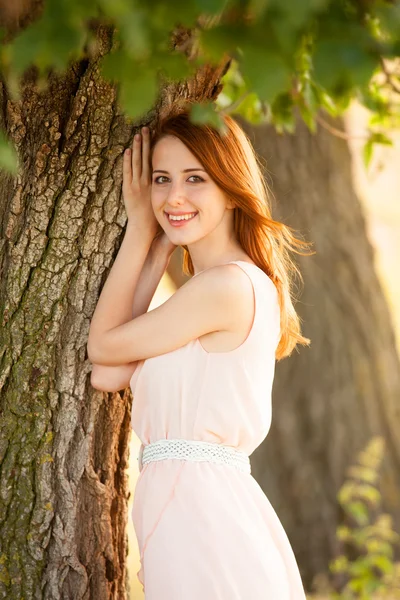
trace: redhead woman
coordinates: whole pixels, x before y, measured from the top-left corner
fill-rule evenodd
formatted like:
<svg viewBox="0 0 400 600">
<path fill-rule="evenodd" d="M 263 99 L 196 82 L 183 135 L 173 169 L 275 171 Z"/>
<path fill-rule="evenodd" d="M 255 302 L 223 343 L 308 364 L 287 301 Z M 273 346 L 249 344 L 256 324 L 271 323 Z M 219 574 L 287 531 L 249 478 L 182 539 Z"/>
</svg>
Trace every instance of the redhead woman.
<svg viewBox="0 0 400 600">
<path fill-rule="evenodd" d="M 292 275 L 296 269 L 289 253 L 310 245 L 296 238 L 290 228 L 272 219 L 268 192 L 256 155 L 246 134 L 232 118 L 224 115 L 225 133 L 221 133 L 211 126 L 192 124 L 186 110 L 159 123 L 154 132 L 145 127 L 134 137 L 132 148 L 125 151 L 123 166 L 123 196 L 128 220 L 124 240 L 100 296 L 89 330 L 88 356 L 93 364 L 92 383 L 95 388 L 113 392 L 130 385 L 133 394 L 132 427 L 142 443 L 139 455 L 140 472 L 135 489 L 132 517 L 140 551 L 141 567 L 137 574 L 148 600 L 306 600 L 300 573 L 289 539 L 270 502 L 251 473 L 250 456 L 267 436 L 272 420 L 271 395 L 276 360 L 289 356 L 297 343 L 307 345 L 311 341 L 302 336 L 291 296 Z M 184 248 L 183 270 L 192 277 L 155 310 L 146 310 L 176 246 Z"/>
</svg>

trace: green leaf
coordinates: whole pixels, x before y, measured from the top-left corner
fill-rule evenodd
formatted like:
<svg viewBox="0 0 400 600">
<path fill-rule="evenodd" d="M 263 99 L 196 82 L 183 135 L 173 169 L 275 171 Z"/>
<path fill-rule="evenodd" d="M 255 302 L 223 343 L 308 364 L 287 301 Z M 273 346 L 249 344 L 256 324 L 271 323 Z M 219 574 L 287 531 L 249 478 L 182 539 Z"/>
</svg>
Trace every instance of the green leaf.
<svg viewBox="0 0 400 600">
<path fill-rule="evenodd" d="M 123 40 L 127 53 L 134 58 L 138 59 L 147 58 L 151 53 L 151 46 L 149 16 L 147 11 L 137 9 L 124 13 L 118 17 L 118 27 L 120 38 Z"/>
<path fill-rule="evenodd" d="M 158 89 L 157 78 L 155 73 L 147 69 L 139 69 L 134 71 L 131 80 L 124 79 L 120 84 L 119 92 L 121 105 L 129 116 L 134 119 L 141 116 L 152 108 L 156 100 Z"/>
<path fill-rule="evenodd" d="M 311 81 L 307 80 L 303 82 L 302 90 L 302 94 L 306 107 L 313 113 L 317 111 L 321 104 L 319 100 L 318 94 L 315 93 L 315 88 Z"/>
<path fill-rule="evenodd" d="M 393 146 L 393 141 L 389 139 L 386 135 L 380 132 L 376 132 L 371 134 L 364 146 L 362 151 L 363 161 L 366 168 L 368 168 L 370 164 L 372 158 L 373 152 L 373 148 L 374 144 L 380 144 L 384 145 Z M 379 492 L 378 494 L 377 500 L 379 500 Z"/>
<path fill-rule="evenodd" d="M 318 85 L 314 82 L 312 82 L 312 89 L 314 94 L 316 98 L 316 103 L 325 109 L 330 115 L 335 117 L 339 115 L 340 111 L 338 107 L 332 97 L 327 94 L 323 89 L 323 88 Z"/>
<path fill-rule="evenodd" d="M 248 4 L 249 12 L 257 19 L 261 17 L 269 6 L 270 4 L 270 0 L 249 0 Z"/>
<path fill-rule="evenodd" d="M 153 26 L 164 32 L 170 32 L 175 28 L 177 24 L 190 28 L 194 26 L 201 11 L 194 0 L 173 0 L 173 3 L 164 0 L 150 1 L 142 0 L 142 4 L 150 13 Z M 111 0 L 105 0 L 108 2 Z"/>
<path fill-rule="evenodd" d="M 270 0 L 269 5 L 281 13 L 281 20 L 286 22 L 291 28 L 300 28 L 307 20 L 311 18 L 317 13 L 325 9 L 328 3 L 328 0 L 298 0 L 295 2 L 292 0 Z"/>
<path fill-rule="evenodd" d="M 300 113 L 304 122 L 312 133 L 315 133 L 317 128 L 316 121 L 314 117 L 314 113 L 306 106 L 300 102 L 299 107 Z"/>
<path fill-rule="evenodd" d="M 382 588 L 382 583 L 377 579 L 373 579 L 365 582 L 365 585 L 363 590 L 365 599 L 366 598 L 371 598 L 373 593 Z"/>
<path fill-rule="evenodd" d="M 400 6 L 398 2 L 388 3 L 379 2 L 374 7 L 374 12 L 379 22 L 379 28 L 381 33 L 381 37 L 387 41 L 398 41 L 400 24 Z"/>
<path fill-rule="evenodd" d="M 369 555 L 370 560 L 372 564 L 379 568 L 382 572 L 383 573 L 392 573 L 394 568 L 393 562 L 387 557 L 378 555 L 377 556 L 373 555 Z"/>
<path fill-rule="evenodd" d="M 393 141 L 384 134 L 380 132 L 376 132 L 371 135 L 371 139 L 372 139 L 374 143 L 378 143 L 379 144 L 393 146 Z"/>
<path fill-rule="evenodd" d="M 124 50 L 121 49 L 105 56 L 101 64 L 101 72 L 104 77 L 119 84 L 119 101 L 126 112 L 133 120 L 141 116 L 141 115 L 152 108 L 156 99 L 158 90 L 158 74 L 148 63 L 140 64 L 129 57 Z"/>
<path fill-rule="evenodd" d="M 233 59 L 230 64 L 230 66 L 226 74 L 222 77 L 221 82 L 223 86 L 223 92 L 225 96 L 229 98 L 229 104 L 235 101 L 241 97 L 247 92 L 248 93 L 247 87 L 240 72 L 238 61 Z"/>
<path fill-rule="evenodd" d="M 228 3 L 228 0 L 194 0 L 194 3 L 200 13 L 203 13 L 211 15 L 219 13 L 225 8 Z"/>
<path fill-rule="evenodd" d="M 349 562 L 348 558 L 344 555 L 340 555 L 331 560 L 329 564 L 329 567 L 332 573 L 347 572 Z"/>
<path fill-rule="evenodd" d="M 291 93 L 285 92 L 280 94 L 276 97 L 271 105 L 271 120 L 276 127 L 278 132 L 283 133 L 285 130 L 289 133 L 293 133 L 295 129 L 295 121 L 293 109 L 293 99 Z"/>
<path fill-rule="evenodd" d="M 223 89 L 216 100 L 216 104 L 221 111 L 226 109 L 229 114 L 237 114 L 241 115 L 248 121 L 253 124 L 260 124 L 265 122 L 264 108 L 262 103 L 256 93 L 248 91 L 239 68 L 239 64 L 236 60 L 232 60 L 230 67 L 221 80 L 223 85 Z"/>
<path fill-rule="evenodd" d="M 84 45 L 87 38 L 86 19 L 97 16 L 97 9 L 94 3 L 88 2 L 79 4 L 75 1 L 71 2 L 64 0 L 48 0 L 45 4 L 44 12 L 40 18 L 21 32 L 9 46 L 9 58 L 12 69 L 17 75 L 21 75 L 32 64 L 36 65 L 42 73 L 52 68 L 60 72 L 66 68 L 71 60 L 79 58 L 82 54 Z"/>
<path fill-rule="evenodd" d="M 150 67 L 155 71 L 158 71 L 171 80 L 183 80 L 194 75 L 195 69 L 195 65 L 189 62 L 183 54 L 176 52 L 153 53 L 149 62 Z"/>
<path fill-rule="evenodd" d="M 265 118 L 262 105 L 258 97 L 255 93 L 249 93 L 243 100 L 236 108 L 232 113 L 241 115 L 249 122 L 256 125 L 265 122 Z"/>
<path fill-rule="evenodd" d="M 351 536 L 351 531 L 348 526 L 344 525 L 338 525 L 336 532 L 336 533 L 338 540 L 343 541 L 348 541 Z"/>
<path fill-rule="evenodd" d="M 337 39 L 322 39 L 315 44 L 314 64 L 315 80 L 327 90 L 336 94 L 345 94 L 354 87 L 365 85 L 370 79 L 378 63 L 377 57 L 373 56 L 353 41 Z"/>
<path fill-rule="evenodd" d="M 347 512 L 351 514 L 354 517 L 358 524 L 363 525 L 367 524 L 369 521 L 369 517 L 368 510 L 362 502 L 354 501 L 347 504 L 345 508 Z"/>
<path fill-rule="evenodd" d="M 359 593 L 362 592 L 362 588 L 363 586 L 362 581 L 361 581 L 358 579 L 354 579 L 350 580 L 348 584 L 347 584 L 350 590 L 351 590 L 357 594 L 357 597 L 360 597 Z M 354 598 L 353 594 L 351 597 Z"/>
<path fill-rule="evenodd" d="M 278 94 L 287 90 L 290 86 L 291 74 L 283 58 L 278 54 L 273 54 L 269 53 L 261 56 L 259 50 L 253 47 L 248 47 L 243 49 L 243 56 L 241 60 L 241 70 L 244 79 L 250 90 L 256 92 L 261 100 L 271 103 Z"/>
<path fill-rule="evenodd" d="M 6 137 L 2 131 L 0 131 L 0 168 L 12 174 L 17 174 L 19 165 L 18 162 L 18 156 L 14 147 L 10 141 Z"/>
<path fill-rule="evenodd" d="M 368 557 L 360 556 L 354 561 L 349 564 L 349 571 L 352 577 L 357 577 L 366 578 L 370 572 L 370 567 Z M 355 583 L 357 587 L 352 589 L 357 589 L 358 586 L 355 579 L 352 583 Z M 357 582 L 361 584 L 362 586 L 362 582 Z"/>
<path fill-rule="evenodd" d="M 227 129 L 225 124 L 220 114 L 218 114 L 216 105 L 210 102 L 201 104 L 200 103 L 196 103 L 191 106 L 190 114 L 190 118 L 191 122 L 198 124 L 209 124 L 213 126 L 219 130 L 223 135 Z"/>
<path fill-rule="evenodd" d="M 361 465 L 351 466 L 348 470 L 348 475 L 352 477 L 372 484 L 376 482 L 378 477 L 378 473 L 373 469 L 369 467 L 359 466 Z"/>
<path fill-rule="evenodd" d="M 143 8 L 136 2 L 132 2 L 132 0 L 114 0 L 111 2 L 108 0 L 97 0 L 101 8 L 103 14 L 109 17 L 117 19 L 121 19 L 125 16 L 134 12 L 143 13 Z M 134 5 L 134 8 L 131 7 Z"/>
<path fill-rule="evenodd" d="M 225 53 L 234 54 L 241 41 L 246 39 L 246 35 L 243 25 L 232 25 L 221 25 L 213 28 L 200 31 L 198 37 L 200 46 L 206 59 L 216 62 L 220 60 Z"/>
</svg>

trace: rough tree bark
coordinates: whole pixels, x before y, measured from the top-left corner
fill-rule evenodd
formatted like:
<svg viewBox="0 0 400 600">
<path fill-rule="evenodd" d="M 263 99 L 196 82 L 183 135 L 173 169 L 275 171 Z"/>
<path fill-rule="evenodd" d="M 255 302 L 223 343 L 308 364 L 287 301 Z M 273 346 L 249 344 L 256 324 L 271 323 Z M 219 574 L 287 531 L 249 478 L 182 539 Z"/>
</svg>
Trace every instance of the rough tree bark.
<svg viewBox="0 0 400 600">
<path fill-rule="evenodd" d="M 16 178 L 0 174 L 0 470 L 0 599 L 125 599 L 125 561 L 127 550 L 126 530 L 128 493 L 126 472 L 130 426 L 131 394 L 104 394 L 90 387 L 90 365 L 86 351 L 88 329 L 98 296 L 121 243 L 126 219 L 121 192 L 121 161 L 124 148 L 130 143 L 133 128 L 119 112 L 114 88 L 100 79 L 97 58 L 75 64 L 63 77 L 52 77 L 48 91 L 38 94 L 32 79 L 27 75 L 22 102 L 12 102 L 1 86 L 1 124 L 14 141 L 23 167 Z M 166 86 L 156 110 L 147 117 L 147 123 L 183 97 L 197 101 L 214 98 L 220 91 L 219 81 L 227 66 L 227 58 L 216 68 L 203 67 L 192 81 L 176 86 Z M 100 55 L 109 51 L 112 43 L 109 30 L 99 30 Z M 177 44 L 188 37 L 184 31 L 177 35 Z"/>
<path fill-rule="evenodd" d="M 334 530 L 343 517 L 336 496 L 344 481 L 346 468 L 351 465 L 373 435 L 382 435 L 386 443 L 386 457 L 382 468 L 380 486 L 383 497 L 383 509 L 394 517 L 394 528 L 400 532 L 400 366 L 390 314 L 374 265 L 374 251 L 367 237 L 363 211 L 352 185 L 351 158 L 347 143 L 320 127 L 314 136 L 300 120 L 295 135 L 278 135 L 270 126 L 252 127 L 239 119 L 265 163 L 270 174 L 269 181 L 276 200 L 273 204 L 273 216 L 302 232 L 308 240 L 314 241 L 315 255 L 297 259 L 305 282 L 299 301 L 296 306 L 302 320 L 304 334 L 312 340 L 310 348 L 302 347 L 289 358 L 277 363 L 273 394 L 273 417 L 271 429 L 265 441 L 252 455 L 252 471 L 275 507 L 290 537 L 307 589 L 316 573 L 327 573 L 328 561 L 340 551 Z"/>
</svg>

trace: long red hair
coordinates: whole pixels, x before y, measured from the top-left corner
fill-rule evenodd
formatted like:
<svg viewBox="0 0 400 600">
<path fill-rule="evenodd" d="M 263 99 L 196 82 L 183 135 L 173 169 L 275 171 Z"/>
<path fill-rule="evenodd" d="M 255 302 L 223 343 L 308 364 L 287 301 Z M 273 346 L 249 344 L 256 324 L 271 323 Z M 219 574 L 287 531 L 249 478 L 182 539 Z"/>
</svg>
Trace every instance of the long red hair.
<svg viewBox="0 0 400 600">
<path fill-rule="evenodd" d="M 223 135 L 211 125 L 195 124 L 190 121 L 190 113 L 187 108 L 178 114 L 167 117 L 158 122 L 151 138 L 150 157 L 156 143 L 165 135 L 173 135 L 182 141 L 193 155 L 198 159 L 211 178 L 235 203 L 233 223 L 236 238 L 244 250 L 257 266 L 267 274 L 276 286 L 279 295 L 281 336 L 276 352 L 276 360 L 289 356 L 297 344 L 310 345 L 310 339 L 303 337 L 300 330 L 300 319 L 294 308 L 292 295 L 293 277 L 296 272 L 302 282 L 303 280 L 300 272 L 290 256 L 290 251 L 303 255 L 309 255 L 313 252 L 302 252 L 300 248 L 309 248 L 311 244 L 295 237 L 293 228 L 272 219 L 270 201 L 271 194 L 262 172 L 263 166 L 256 154 L 248 137 L 238 123 L 228 115 L 221 115 L 225 123 L 226 131 Z M 183 246 L 183 273 L 194 275 L 192 262 L 187 246 Z"/>
</svg>

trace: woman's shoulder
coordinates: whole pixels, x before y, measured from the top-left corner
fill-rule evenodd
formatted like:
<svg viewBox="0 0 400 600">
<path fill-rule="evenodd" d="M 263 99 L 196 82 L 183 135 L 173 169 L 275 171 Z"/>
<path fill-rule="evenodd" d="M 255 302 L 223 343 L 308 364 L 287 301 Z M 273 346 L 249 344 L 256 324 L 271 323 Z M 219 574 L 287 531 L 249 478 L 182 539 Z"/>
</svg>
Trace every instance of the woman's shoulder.
<svg viewBox="0 0 400 600">
<path fill-rule="evenodd" d="M 241 315 L 244 311 L 248 311 L 249 305 L 252 305 L 257 285 L 255 282 L 255 273 L 251 272 L 257 265 L 249 264 L 249 270 L 243 265 L 243 261 L 231 261 L 228 263 L 220 264 L 209 268 L 199 273 L 191 280 L 202 293 L 204 292 L 211 295 L 218 302 L 225 305 L 236 317 Z"/>
<path fill-rule="evenodd" d="M 247 280 L 252 278 L 246 268 L 241 266 L 245 261 L 240 260 L 236 261 L 231 261 L 208 268 L 196 274 L 191 280 L 197 279 L 199 285 L 206 285 L 204 286 L 214 285 L 222 290 L 227 289 L 227 286 L 235 290 L 240 289 L 243 281 L 245 285 Z M 249 262 L 250 268 L 256 267 L 256 265 Z"/>
<path fill-rule="evenodd" d="M 256 292 L 255 289 L 259 287 L 262 293 L 272 294 L 274 296 L 278 296 L 277 288 L 272 280 L 265 271 L 249 259 L 250 260 L 238 259 L 210 267 L 194 275 L 187 283 L 192 281 L 198 289 L 211 290 L 225 299 L 230 298 L 231 302 L 238 302 L 240 310 Z"/>
</svg>

